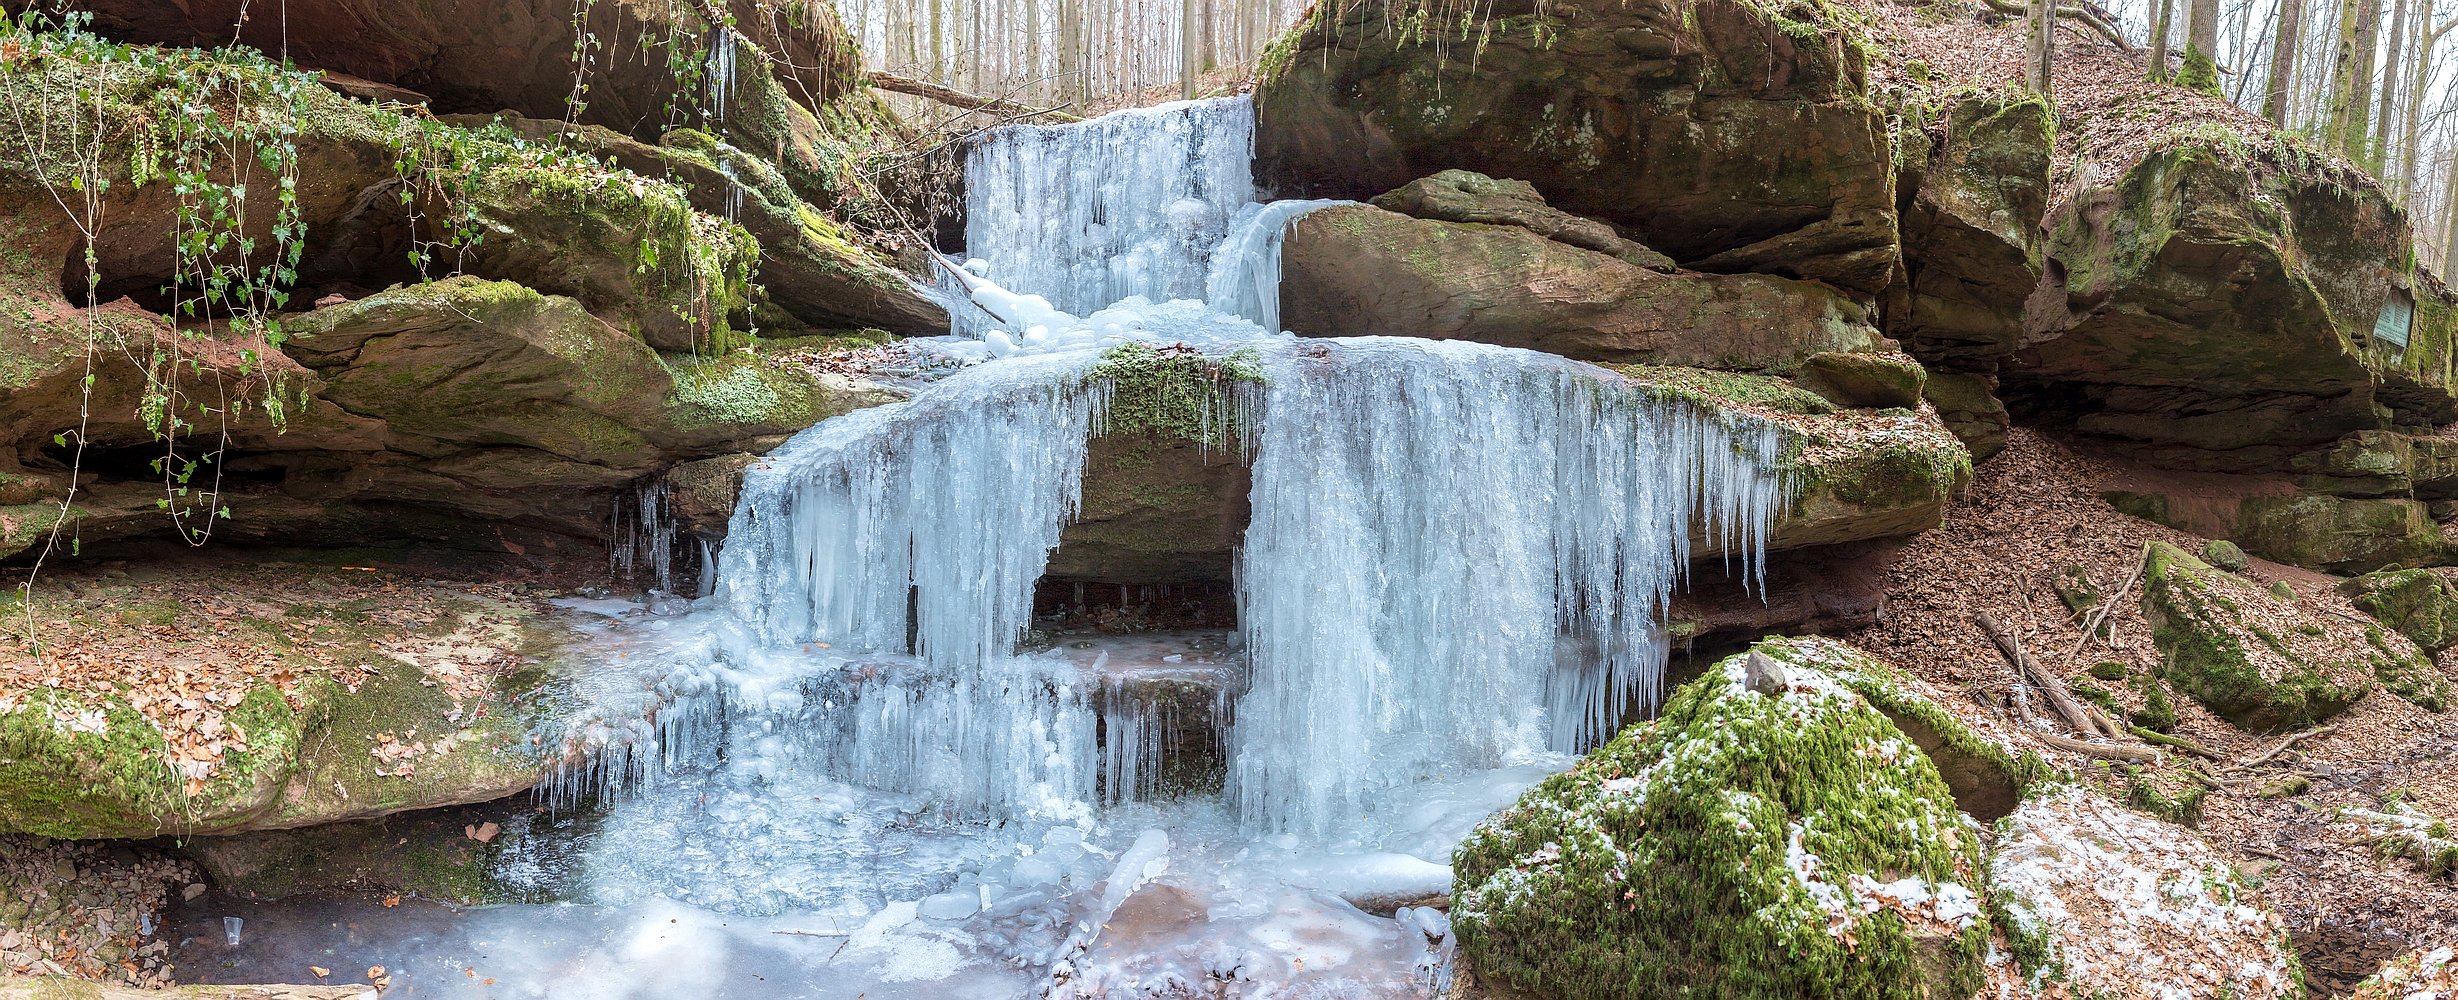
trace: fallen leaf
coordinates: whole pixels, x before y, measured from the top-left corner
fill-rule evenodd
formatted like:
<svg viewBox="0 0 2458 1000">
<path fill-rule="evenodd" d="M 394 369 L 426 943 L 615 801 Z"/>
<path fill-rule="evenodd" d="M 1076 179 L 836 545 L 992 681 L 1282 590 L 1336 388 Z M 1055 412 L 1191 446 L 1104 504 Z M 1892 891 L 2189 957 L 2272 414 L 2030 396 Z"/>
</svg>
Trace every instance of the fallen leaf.
<svg viewBox="0 0 2458 1000">
<path fill-rule="evenodd" d="M 497 823 L 490 821 L 482 824 L 465 827 L 465 835 L 469 839 L 482 843 L 489 843 L 499 835 L 501 827 Z"/>
<path fill-rule="evenodd" d="M 329 968 L 311 965 L 307 968 L 318 978 L 325 978 L 329 976 L 331 971 Z"/>
</svg>

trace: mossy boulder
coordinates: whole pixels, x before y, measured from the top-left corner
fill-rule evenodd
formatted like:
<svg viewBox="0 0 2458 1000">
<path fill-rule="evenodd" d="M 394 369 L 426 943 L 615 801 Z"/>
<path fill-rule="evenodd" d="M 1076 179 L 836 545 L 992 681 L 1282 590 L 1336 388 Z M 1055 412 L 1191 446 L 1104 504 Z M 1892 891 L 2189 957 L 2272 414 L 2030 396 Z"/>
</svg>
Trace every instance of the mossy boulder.
<svg viewBox="0 0 2458 1000">
<path fill-rule="evenodd" d="M 2153 540 L 2145 546 L 2141 607 L 2166 664 L 2164 677 L 2171 685 L 2242 728 L 2257 731 L 2310 726 L 2325 720 L 2362 698 L 2373 686 L 2372 666 L 2332 640 L 2327 628 L 2243 578 L 2214 567 L 2170 544 Z"/>
<path fill-rule="evenodd" d="M 2153 479 L 2136 479 L 2101 494 L 2119 511 L 2196 534 L 2227 538 L 2244 551 L 2276 562 L 2334 573 L 2363 573 L 2393 565 L 2432 565 L 2448 560 L 2451 549 L 2423 500 L 2396 498 L 2354 498 L 2298 491 L 2275 477 L 2208 476 L 2187 485 Z"/>
<path fill-rule="evenodd" d="M 2144 157 L 2067 201 L 2049 225 L 2048 249 L 2061 298 L 2033 311 L 2034 331 L 2002 374 L 2009 386 L 2036 392 L 2082 430 L 2151 450 L 2165 463 L 2218 471 L 2273 472 L 2295 451 L 2327 445 L 2352 432 L 2444 423 L 2458 415 L 2458 398 L 2450 393 L 2448 326 L 2416 322 L 2405 348 L 2371 336 L 2376 318 L 2394 296 L 2416 295 L 2420 314 L 2431 291 L 2415 275 L 2408 219 L 2376 185 L 2288 139 L 2253 138 L 2203 122 L 2158 137 Z"/>
<path fill-rule="evenodd" d="M 1394 0 L 1322 6 L 1267 56 L 1257 94 L 1259 180 L 1285 194 L 1363 199 L 1449 167 L 1527 181 L 1556 207 L 1604 221 L 1691 269 L 1763 272 L 1824 281 L 1858 295 L 1873 295 L 1887 284 L 1898 264 L 1893 158 L 1884 111 L 1868 98 L 1863 33 L 1850 14 L 1825 4 L 1767 5 L 1739 0 L 1542 3 L 1517 0 L 1479 6 L 1466 24 L 1431 26 L 1417 7 Z"/>
<path fill-rule="evenodd" d="M 2248 569 L 2251 563 L 2244 551 L 2234 543 L 2223 539 L 2215 539 L 2206 543 L 2201 554 L 2205 561 L 2218 568 L 2229 572 L 2240 573 Z"/>
<path fill-rule="evenodd" d="M 2022 342 L 2024 302 L 2039 280 L 2043 260 L 2040 221 L 2048 200 L 2053 127 L 2047 102 L 2029 95 L 1973 95 L 1937 113 L 1933 134 L 1912 134 L 1901 139 L 1908 146 L 1928 146 L 1925 156 L 1905 158 L 1917 165 L 1903 183 L 1913 192 L 1903 219 L 1906 280 L 1901 291 L 1902 308 L 1890 311 L 1889 335 L 1902 341 L 1907 351 L 1927 362 L 1982 371 L 1992 370 Z"/>
<path fill-rule="evenodd" d="M 1563 1000 L 1665 995 L 1878 997 L 1970 995 L 1978 990 L 1988 931 L 1979 892 L 1985 857 L 1976 826 L 1959 811 L 1938 768 L 1852 680 L 1861 658 L 1826 640 L 1771 640 L 1756 649 L 1784 677 L 1753 685 L 1746 655 L 1727 659 L 1675 693 L 1658 719 L 1629 730 L 1477 827 L 1456 854 L 1453 920 L 1464 954 L 1479 976 L 1527 993 Z"/>
<path fill-rule="evenodd" d="M 111 695 L 47 688 L 0 697 L 0 830 L 61 839 L 140 838 L 296 827 L 502 798 L 533 787 L 553 764 L 529 739 L 549 676 L 535 669 L 488 672 L 506 659 L 547 654 L 556 640 L 530 608 L 472 595 L 452 595 L 443 613 L 410 635 L 381 634 L 356 611 L 297 604 L 297 614 L 316 620 L 317 648 L 304 650 L 281 626 L 231 622 L 218 641 L 259 645 L 256 660 L 305 675 L 290 685 L 255 683 L 218 710 L 219 735 L 201 752 L 189 741 L 177 753 L 162 728 L 135 706 L 156 695 L 131 684 Z M 351 656 L 359 664 L 335 679 L 317 657 Z"/>
<path fill-rule="evenodd" d="M 1789 372 L 1811 353 L 1870 350 L 1881 342 L 1866 310 L 1827 285 L 1767 275 L 1667 274 L 1517 226 L 1425 220 L 1369 206 L 1337 206 L 1313 212 L 1291 225 L 1282 250 L 1281 319 L 1286 329 L 1313 336 L 1391 335 L 1466 340 L 1540 350 L 1581 360 Z"/>
<path fill-rule="evenodd" d="M 1927 372 L 1918 362 L 1905 355 L 1873 352 L 1825 352 L 1807 357 L 1793 378 L 1799 386 L 1849 408 L 1916 408 L 1921 405 Z"/>
<path fill-rule="evenodd" d="M 2450 572 L 2418 569 L 2376 572 L 2352 579 L 2341 585 L 2354 605 L 2425 650 L 2436 652 L 2458 644 L 2458 581 L 2453 581 Z"/>
<path fill-rule="evenodd" d="M 2032 982 L 2059 981 L 2109 996 L 2235 997 L 2244 1000 L 2280 1000 L 2305 997 L 2301 965 L 2281 919 L 2220 855 L 2189 830 L 2127 809 L 2093 790 L 2067 783 L 2040 791 L 1998 824 L 1987 884 L 2016 959 Z M 2144 962 L 2145 955 L 2207 955 L 2205 960 Z"/>
</svg>

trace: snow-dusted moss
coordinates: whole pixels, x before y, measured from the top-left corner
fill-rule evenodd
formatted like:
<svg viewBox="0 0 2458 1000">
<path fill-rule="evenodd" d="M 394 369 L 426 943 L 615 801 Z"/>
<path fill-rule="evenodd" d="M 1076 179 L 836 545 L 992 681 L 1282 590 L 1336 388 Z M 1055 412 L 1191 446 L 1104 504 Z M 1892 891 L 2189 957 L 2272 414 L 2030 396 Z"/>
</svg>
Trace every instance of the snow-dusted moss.
<svg viewBox="0 0 2458 1000">
<path fill-rule="evenodd" d="M 1866 658 L 1828 639 L 1770 640 L 1757 647 L 1785 676 L 1782 688 L 1753 690 L 1745 678 L 1746 655 L 1730 658 L 1676 693 L 1657 721 L 1631 729 L 1478 827 L 1457 853 L 1454 919 L 1469 960 L 1482 976 L 1560 1000 L 1637 996 L 1828 997 L 1969 996 L 1978 988 L 1987 929 L 1976 889 L 1982 866 L 1978 829 L 1956 807 L 1939 769 L 1860 687 L 1918 697 L 1862 672 Z"/>
</svg>

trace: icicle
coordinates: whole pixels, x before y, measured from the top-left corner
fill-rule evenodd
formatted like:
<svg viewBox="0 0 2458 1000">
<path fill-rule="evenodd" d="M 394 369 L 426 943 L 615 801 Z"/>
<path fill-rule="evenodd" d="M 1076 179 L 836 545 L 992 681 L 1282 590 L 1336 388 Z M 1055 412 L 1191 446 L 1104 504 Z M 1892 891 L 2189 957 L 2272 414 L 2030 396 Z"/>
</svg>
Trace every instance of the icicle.
<svg viewBox="0 0 2458 1000">
<path fill-rule="evenodd" d="M 718 585 L 733 613 L 773 646 L 826 642 L 841 650 L 917 654 L 937 666 L 975 666 L 1007 653 L 1029 619 L 1032 587 L 1076 508 L 1092 406 L 1089 393 L 1078 391 L 1076 374 L 1091 356 L 1050 356 L 979 367 L 928 386 L 913 400 L 841 416 L 797 437 L 750 471 L 730 527 Z"/>
<path fill-rule="evenodd" d="M 731 94 L 734 88 L 737 58 L 736 35 L 730 27 L 720 25 L 716 29 L 708 58 L 707 72 L 709 85 L 710 122 L 721 131 L 728 117 Z"/>
<path fill-rule="evenodd" d="M 1782 500 L 1772 461 L 1781 432 L 1751 421 L 1728 425 L 1687 403 L 1667 401 L 1599 369 L 1532 352 L 1456 342 L 1364 338 L 1309 342 L 1311 353 L 1272 361 L 1254 470 L 1253 515 L 1238 565 L 1242 632 L 1252 674 L 1233 729 L 1232 791 L 1242 815 L 1266 828 L 1320 832 L 1369 810 L 1375 793 L 1445 773 L 1511 764 L 1588 747 L 1658 699 L 1665 648 L 1658 619 L 1687 562 L 1693 526 L 1754 554 Z"/>
</svg>

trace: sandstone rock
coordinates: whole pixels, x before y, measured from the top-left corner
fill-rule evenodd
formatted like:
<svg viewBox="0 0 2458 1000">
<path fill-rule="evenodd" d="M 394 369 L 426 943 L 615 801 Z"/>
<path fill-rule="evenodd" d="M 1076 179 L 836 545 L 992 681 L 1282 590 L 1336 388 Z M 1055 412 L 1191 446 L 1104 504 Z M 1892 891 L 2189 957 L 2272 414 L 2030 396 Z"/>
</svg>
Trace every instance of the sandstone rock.
<svg viewBox="0 0 2458 1000">
<path fill-rule="evenodd" d="M 1903 220 L 1905 263 L 1908 275 L 1900 316 L 1890 314 L 1887 331 L 1924 362 L 1983 371 L 1993 370 L 2021 344 L 2025 301 L 2038 281 L 2042 265 L 2040 221 L 2047 204 L 2051 139 L 2048 107 L 2036 98 L 1970 97 L 1945 112 L 1941 135 L 1908 182 L 1914 191 Z"/>
<path fill-rule="evenodd" d="M 2080 430 L 2142 445 L 2187 448 L 2211 471 L 2267 471 L 2295 450 L 2324 446 L 2350 432 L 2446 422 L 2458 413 L 2441 360 L 2449 354 L 2449 332 L 2427 287 L 2406 349 L 2372 342 L 2371 327 L 2397 281 L 2406 284 L 2409 237 L 2403 216 L 2369 183 L 2340 183 L 2318 165 L 2286 168 L 2208 138 L 2182 138 L 2069 202 L 2050 224 L 2051 286 L 2062 295 L 2042 299 L 2031 317 L 2032 332 L 2004 375 L 2007 384 L 2055 394 Z"/>
<path fill-rule="evenodd" d="M 2189 830 L 2135 813 L 2082 786 L 2063 785 L 2033 797 L 2002 822 L 1990 862 L 1988 890 L 2002 908 L 2014 955 L 2033 979 L 2088 984 L 2113 996 L 2228 996 L 2274 1000 L 2305 996 L 2296 953 L 2281 919 L 2217 852 Z M 2201 960 L 2144 962 L 2144 955 L 2207 955 Z"/>
<path fill-rule="evenodd" d="M 2351 597 L 2353 604 L 2423 649 L 2434 653 L 2458 644 L 2458 582 L 2448 570 L 2407 569 L 2372 573 L 2349 580 L 2340 588 Z"/>
<path fill-rule="evenodd" d="M 2250 563 L 2244 551 L 2232 542 L 2222 539 L 2215 539 L 2205 545 L 2202 554 L 2203 559 L 2218 568 L 2229 572 L 2240 573 L 2249 568 Z"/>
<path fill-rule="evenodd" d="M 424 94 L 439 113 L 513 110 L 530 117 L 561 120 L 573 93 L 577 44 L 573 8 L 545 0 L 511 0 L 476 8 L 439 0 L 409 0 L 372 5 L 333 0 L 303 0 L 285 5 L 281 17 L 249 16 L 244 0 L 81 0 L 68 6 L 95 14 L 95 30 L 122 40 L 175 47 L 210 47 L 237 43 L 285 55 L 304 68 L 330 70 Z M 703 66 L 720 38 L 704 14 L 722 10 L 732 22 L 733 34 L 773 56 L 737 61 L 773 64 L 796 90 L 816 103 L 830 102 L 860 86 L 858 53 L 831 9 L 753 0 L 715 0 L 707 4 L 666 4 L 633 0 L 589 4 L 579 29 L 595 37 L 587 93 L 578 118 L 653 138 L 667 120 L 669 105 L 695 111 L 705 95 L 683 91 L 668 58 Z"/>
<path fill-rule="evenodd" d="M 2327 630 L 2250 582 L 2212 566 L 2167 543 L 2154 541 L 2145 546 L 2141 606 L 2165 662 L 2166 681 L 2242 728 L 2259 732 L 2315 725 L 2347 708 L 2371 690 L 2375 665 L 2333 642 Z M 2397 660 L 2417 657 L 2409 646 Z"/>
<path fill-rule="evenodd" d="M 2104 491 L 2102 496 L 2123 512 L 2198 534 L 2228 537 L 2246 551 L 2274 561 L 2336 573 L 2362 573 L 2390 565 L 2430 565 L 2448 558 L 2449 548 L 2423 501 L 2407 499 L 2356 499 L 2295 491 L 2292 485 L 2272 478 L 2210 476 L 2183 487 L 2127 479 Z"/>
<path fill-rule="evenodd" d="M 1923 387 L 1923 398 L 1935 408 L 1946 427 L 1969 448 L 1975 462 L 1984 461 L 2004 449 L 2010 417 L 2004 405 L 1993 395 L 1994 385 L 1987 377 L 1932 369 Z"/>
<path fill-rule="evenodd" d="M 2004 752 L 1959 726 L 1848 648 L 1827 640 L 1774 640 L 1754 650 L 1781 665 L 1791 682 L 1773 697 L 1743 686 L 1743 656 L 1733 656 L 1675 693 L 1658 720 L 1629 730 L 1478 826 L 1456 853 L 1452 916 L 1463 952 L 1480 977 L 1537 995 L 1570 998 L 1660 995 L 1691 991 L 1745 995 L 1959 995 L 1977 991 L 1988 928 L 1980 897 L 1983 857 L 1976 825 L 1959 811 L 1939 770 L 1889 717 L 1882 702 L 1948 723 L 1959 745 L 2003 760 Z"/>
<path fill-rule="evenodd" d="M 1261 179 L 1283 195 L 1364 198 L 1449 167 L 1524 180 L 1560 209 L 1604 220 L 1688 267 L 1713 271 L 1761 271 L 1828 282 L 1868 296 L 1885 287 L 1898 265 L 1893 159 L 1883 113 L 1867 99 L 1864 62 L 1849 25 L 1807 5 L 1777 10 L 1735 0 L 1602 2 L 1508 0 L 1479 9 L 1487 23 L 1473 44 L 1438 44 L 1395 4 L 1379 1 L 1324 7 L 1268 55 L 1258 93 L 1257 163 Z"/>
<path fill-rule="evenodd" d="M 1797 385 L 1848 408 L 1916 408 L 1921 404 L 1927 373 L 1918 363 L 1905 356 L 1863 352 L 1826 352 L 1806 357 L 1794 379 Z"/>
<path fill-rule="evenodd" d="M 1610 225 L 1551 208 L 1530 183 L 1514 180 L 1499 180 L 1466 170 L 1444 170 L 1373 198 L 1372 205 L 1425 220 L 1515 226 L 1560 243 L 1605 254 L 1653 271 L 1670 274 L 1676 268 L 1669 258 L 1621 236 Z"/>
<path fill-rule="evenodd" d="M 450 613 L 398 637 L 333 609 L 301 601 L 285 619 L 316 622 L 342 632 L 326 655 L 364 666 L 341 674 L 355 689 L 317 671 L 287 696 L 271 682 L 257 684 L 223 714 L 235 740 L 208 774 L 196 780 L 168 761 L 164 733 L 125 697 L 42 689 L 9 699 L 0 711 L 0 830 L 61 839 L 128 839 L 300 827 L 501 798 L 533 787 L 554 765 L 529 739 L 541 699 L 521 698 L 553 679 L 543 669 L 510 667 L 506 658 L 551 650 L 555 634 L 532 608 L 459 592 L 448 597 Z M 269 631 L 223 636 L 228 641 L 258 635 L 267 662 L 303 655 Z"/>
<path fill-rule="evenodd" d="M 1284 242 L 1281 312 L 1284 327 L 1306 335 L 1339 336 L 1378 334 L 1468 340 L 1540 350 L 1589 361 L 1789 371 L 1810 353 L 1867 350 L 1881 341 L 1862 308 L 1824 285 L 1761 275 L 1665 274 L 1509 226 L 1428 221 L 1366 206 L 1340 206 L 1314 212 L 1293 224 Z"/>
</svg>

